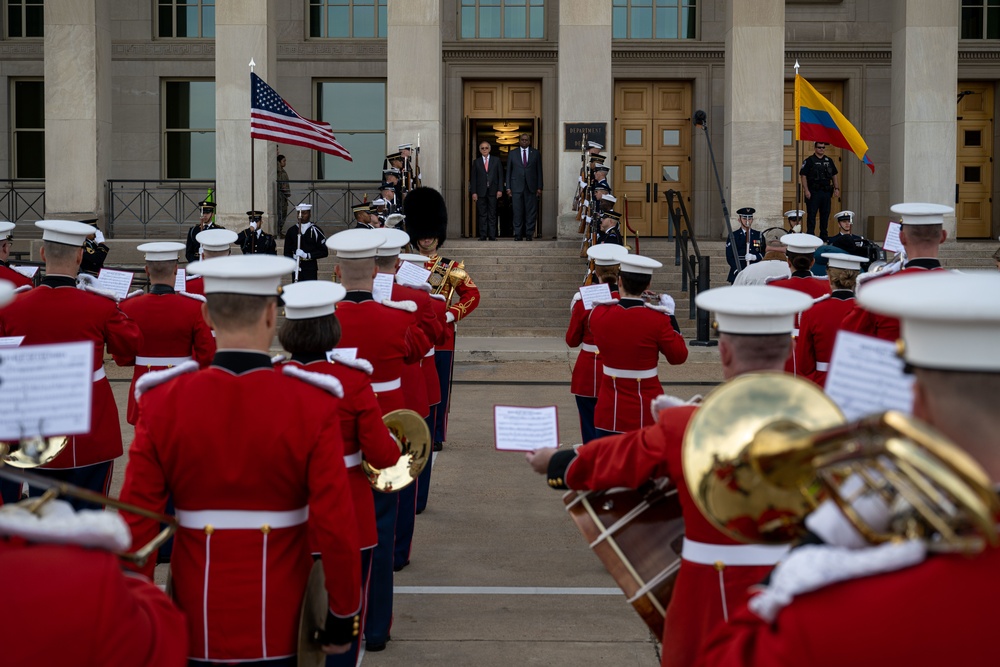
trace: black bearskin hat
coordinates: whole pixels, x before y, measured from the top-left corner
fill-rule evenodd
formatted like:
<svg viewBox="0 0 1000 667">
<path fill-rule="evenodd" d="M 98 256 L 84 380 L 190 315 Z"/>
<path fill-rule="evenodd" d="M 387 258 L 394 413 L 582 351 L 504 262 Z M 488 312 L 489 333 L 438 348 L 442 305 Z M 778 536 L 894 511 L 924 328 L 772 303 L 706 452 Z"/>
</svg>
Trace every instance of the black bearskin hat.
<svg viewBox="0 0 1000 667">
<path fill-rule="evenodd" d="M 416 248 L 420 239 L 437 237 L 439 248 L 443 246 L 446 238 L 448 218 L 445 202 L 441 194 L 435 189 L 428 187 L 418 187 L 406 194 L 404 204 L 406 230 L 410 237 L 411 244 Z"/>
</svg>

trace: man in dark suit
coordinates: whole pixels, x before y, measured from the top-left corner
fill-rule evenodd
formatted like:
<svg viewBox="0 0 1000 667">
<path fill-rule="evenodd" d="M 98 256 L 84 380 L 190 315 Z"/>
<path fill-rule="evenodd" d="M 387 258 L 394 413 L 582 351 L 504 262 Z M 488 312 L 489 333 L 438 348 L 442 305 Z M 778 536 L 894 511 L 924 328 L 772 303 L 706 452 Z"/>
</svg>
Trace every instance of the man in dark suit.
<svg viewBox="0 0 1000 667">
<path fill-rule="evenodd" d="M 534 237 L 539 201 L 543 187 L 542 166 L 539 152 L 530 146 L 530 137 L 527 133 L 519 135 L 519 149 L 509 152 L 506 172 L 507 194 L 512 197 L 514 234 L 516 242 L 524 238 L 529 241 Z"/>
<path fill-rule="evenodd" d="M 503 176 L 499 159 L 490 157 L 491 144 L 483 140 L 479 145 L 479 157 L 473 161 L 469 188 L 473 201 L 476 205 L 476 211 L 478 230 L 478 236 L 480 241 L 497 239 L 497 201 L 502 195 Z"/>
</svg>

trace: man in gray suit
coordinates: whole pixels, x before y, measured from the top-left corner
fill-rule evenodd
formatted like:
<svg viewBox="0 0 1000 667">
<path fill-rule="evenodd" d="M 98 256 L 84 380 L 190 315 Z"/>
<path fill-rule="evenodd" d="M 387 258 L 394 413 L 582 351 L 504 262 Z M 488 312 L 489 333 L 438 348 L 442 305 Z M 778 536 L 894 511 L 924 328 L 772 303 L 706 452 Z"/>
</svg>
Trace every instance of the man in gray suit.
<svg viewBox="0 0 1000 667">
<path fill-rule="evenodd" d="M 512 196 L 514 236 L 516 241 L 523 239 L 531 241 L 535 233 L 539 199 L 543 189 L 542 166 L 539 152 L 530 146 L 530 137 L 527 133 L 519 135 L 519 149 L 508 153 L 506 177 L 508 195 Z"/>
<path fill-rule="evenodd" d="M 502 171 L 499 159 L 490 156 L 491 145 L 487 140 L 479 143 L 479 156 L 473 161 L 469 189 L 473 201 L 476 205 L 478 235 L 479 241 L 497 240 L 497 201 L 502 195 Z"/>
</svg>

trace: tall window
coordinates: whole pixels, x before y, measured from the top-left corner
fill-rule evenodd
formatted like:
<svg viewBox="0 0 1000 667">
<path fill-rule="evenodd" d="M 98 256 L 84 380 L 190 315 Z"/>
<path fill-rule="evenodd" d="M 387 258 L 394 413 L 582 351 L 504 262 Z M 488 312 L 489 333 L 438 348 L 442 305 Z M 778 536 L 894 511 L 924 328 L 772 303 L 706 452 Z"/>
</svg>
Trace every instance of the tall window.
<svg viewBox="0 0 1000 667">
<path fill-rule="evenodd" d="M 526 39 L 541 39 L 544 35 L 544 0 L 461 0 L 461 38 L 466 39 Z"/>
<path fill-rule="evenodd" d="M 11 38 L 32 37 L 43 37 L 43 0 L 7 0 L 7 36 Z"/>
<path fill-rule="evenodd" d="M 1000 39 L 1000 0 L 962 0 L 961 19 L 961 39 Z"/>
<path fill-rule="evenodd" d="M 386 22 L 387 0 L 309 0 L 309 12 L 310 37 L 317 38 L 385 38 L 387 33 Z"/>
<path fill-rule="evenodd" d="M 380 179 L 383 160 L 386 153 L 386 85 L 384 81 L 327 81 L 318 83 L 317 100 L 318 118 L 331 124 L 338 141 L 350 151 L 353 161 L 349 162 L 338 157 L 320 153 L 316 177 L 321 180 L 346 181 L 371 181 Z"/>
<path fill-rule="evenodd" d="M 613 39 L 696 39 L 696 8 L 697 0 L 613 0 L 612 19 Z"/>
<path fill-rule="evenodd" d="M 45 178 L 44 98 L 44 85 L 42 80 L 14 80 L 11 85 L 13 178 Z"/>
<path fill-rule="evenodd" d="M 158 0 L 158 36 L 162 38 L 215 38 L 215 0 Z"/>
<path fill-rule="evenodd" d="M 164 177 L 170 179 L 215 179 L 215 83 L 211 81 L 165 81 L 163 89 L 163 120 Z"/>
</svg>

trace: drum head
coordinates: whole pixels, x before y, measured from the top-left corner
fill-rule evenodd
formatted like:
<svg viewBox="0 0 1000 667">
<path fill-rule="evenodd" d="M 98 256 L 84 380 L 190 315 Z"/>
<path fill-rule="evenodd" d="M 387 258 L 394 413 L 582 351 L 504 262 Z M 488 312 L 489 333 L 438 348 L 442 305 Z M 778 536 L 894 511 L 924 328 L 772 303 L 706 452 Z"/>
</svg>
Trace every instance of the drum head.
<svg viewBox="0 0 1000 667">
<path fill-rule="evenodd" d="M 300 615 L 298 650 L 298 667 L 323 667 L 327 658 L 314 638 L 316 631 L 324 628 L 326 623 L 328 606 L 328 597 L 325 587 L 325 578 L 321 560 L 316 560 L 313 565 L 308 579 Z"/>
</svg>

